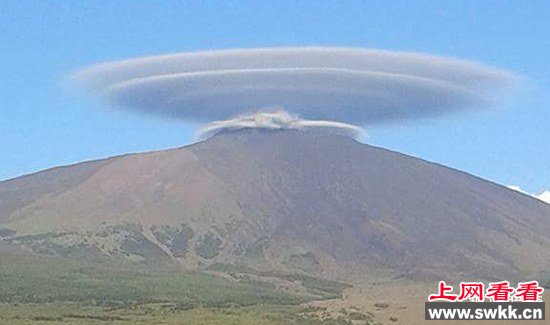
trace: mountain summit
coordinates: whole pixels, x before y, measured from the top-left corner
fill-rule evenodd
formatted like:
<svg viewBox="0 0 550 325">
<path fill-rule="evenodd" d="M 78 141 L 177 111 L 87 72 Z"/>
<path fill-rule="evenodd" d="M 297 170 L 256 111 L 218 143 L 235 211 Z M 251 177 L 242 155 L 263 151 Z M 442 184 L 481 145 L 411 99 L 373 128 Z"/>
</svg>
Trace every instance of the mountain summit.
<svg viewBox="0 0 550 325">
<path fill-rule="evenodd" d="M 359 280 L 380 276 L 427 278 L 458 275 L 481 278 L 519 278 L 550 269 L 550 205 L 525 195 L 460 171 L 394 152 L 360 143 L 342 135 L 291 130 L 272 131 L 248 129 L 221 133 L 205 141 L 178 149 L 127 155 L 52 169 L 0 183 L 0 237 L 6 242 L 38 253 L 60 255 L 77 258 L 127 259 L 141 263 L 179 263 L 185 268 L 196 269 L 228 264 Z"/>
</svg>

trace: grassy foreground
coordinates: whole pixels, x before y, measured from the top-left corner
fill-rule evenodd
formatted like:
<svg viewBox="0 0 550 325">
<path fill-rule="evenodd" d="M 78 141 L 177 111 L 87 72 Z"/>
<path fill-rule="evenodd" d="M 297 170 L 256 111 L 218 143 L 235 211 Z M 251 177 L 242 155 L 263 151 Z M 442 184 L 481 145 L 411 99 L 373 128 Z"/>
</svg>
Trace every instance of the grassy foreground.
<svg viewBox="0 0 550 325">
<path fill-rule="evenodd" d="M 214 308 L 205 308 L 201 307 L 188 310 L 182 310 L 170 304 L 149 304 L 111 310 L 96 306 L 85 306 L 80 304 L 60 303 L 52 304 L 0 304 L 0 323 L 17 325 L 22 324 L 132 324 L 136 323 L 149 324 L 238 324 L 248 325 L 259 324 L 351 324 L 342 318 L 322 322 L 304 313 L 305 308 L 297 306 L 261 305 L 242 307 Z"/>
<path fill-rule="evenodd" d="M 276 281 L 297 285 L 299 290 L 286 291 L 270 282 L 265 282 L 257 274 L 225 276 L 219 276 L 208 273 L 183 271 L 175 267 L 152 267 L 133 263 L 117 264 L 85 261 L 52 256 L 44 256 L 17 251 L 3 250 L 0 254 L 0 324 L 127 324 L 132 323 L 157 324 L 349 324 L 345 319 L 326 319 L 322 322 L 309 312 L 301 303 L 319 299 L 325 299 L 339 294 L 345 287 L 316 278 L 293 275 L 281 275 Z"/>
</svg>

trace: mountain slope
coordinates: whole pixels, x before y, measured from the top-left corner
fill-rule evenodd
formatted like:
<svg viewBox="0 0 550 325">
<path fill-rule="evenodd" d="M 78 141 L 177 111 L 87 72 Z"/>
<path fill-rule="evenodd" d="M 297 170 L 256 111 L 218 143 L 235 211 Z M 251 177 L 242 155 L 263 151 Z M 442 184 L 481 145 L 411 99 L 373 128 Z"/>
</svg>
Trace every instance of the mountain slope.
<svg viewBox="0 0 550 325">
<path fill-rule="evenodd" d="M 146 263 L 176 261 L 189 268 L 205 268 L 219 263 L 245 265 L 264 270 L 299 271 L 329 277 L 344 277 L 360 280 L 379 275 L 416 277 L 455 276 L 515 278 L 537 273 L 550 267 L 550 205 L 465 173 L 394 152 L 362 144 L 343 136 L 313 132 L 247 130 L 220 134 L 203 142 L 179 149 L 124 156 L 72 166 L 54 174 L 42 173 L 0 183 L 0 228 L 4 228 L 4 240 L 43 253 L 93 258 L 129 258 Z"/>
<path fill-rule="evenodd" d="M 0 221 L 6 221 L 7 217 L 16 211 L 44 196 L 62 192 L 76 186 L 81 182 L 91 176 L 102 167 L 110 161 L 106 159 L 77 164 L 75 165 L 55 168 L 5 181 L 0 183 Z"/>
</svg>

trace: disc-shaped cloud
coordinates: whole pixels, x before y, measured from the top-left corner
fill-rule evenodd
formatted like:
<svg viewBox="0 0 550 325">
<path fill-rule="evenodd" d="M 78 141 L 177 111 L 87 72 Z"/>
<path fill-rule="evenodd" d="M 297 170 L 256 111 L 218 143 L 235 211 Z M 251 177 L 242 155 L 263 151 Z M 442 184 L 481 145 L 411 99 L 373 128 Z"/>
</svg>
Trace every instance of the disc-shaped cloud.
<svg viewBox="0 0 550 325">
<path fill-rule="evenodd" d="M 268 48 L 264 49 L 228 50 L 187 53 L 142 58 L 101 64 L 78 71 L 74 76 L 77 81 L 106 100 L 119 106 L 152 114 L 193 121 L 208 121 L 232 118 L 237 115 L 248 114 L 263 108 L 277 106 L 306 119 L 331 120 L 364 125 L 371 123 L 443 114 L 454 111 L 490 105 L 514 83 L 515 76 L 508 72 L 467 61 L 421 54 L 345 48 Z"/>
</svg>

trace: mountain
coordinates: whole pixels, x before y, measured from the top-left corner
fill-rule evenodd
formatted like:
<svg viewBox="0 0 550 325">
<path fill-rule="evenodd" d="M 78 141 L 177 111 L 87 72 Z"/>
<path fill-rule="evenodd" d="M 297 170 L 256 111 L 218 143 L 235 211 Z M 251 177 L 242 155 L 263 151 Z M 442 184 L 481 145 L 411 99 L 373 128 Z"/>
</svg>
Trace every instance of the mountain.
<svg viewBox="0 0 550 325">
<path fill-rule="evenodd" d="M 399 277 L 429 279 L 444 277 L 516 279 L 539 274 L 550 269 L 550 205 L 528 196 L 457 170 L 398 153 L 360 143 L 345 136 L 319 132 L 251 130 L 222 132 L 205 141 L 177 149 L 128 155 L 51 169 L 0 183 L 0 243 L 47 255 L 104 260 L 125 260 L 152 265 L 179 264 L 186 269 L 218 269 L 240 267 L 289 273 L 300 272 L 317 276 L 361 281 L 384 277 Z"/>
</svg>

